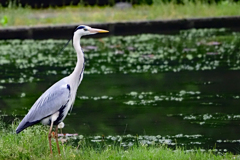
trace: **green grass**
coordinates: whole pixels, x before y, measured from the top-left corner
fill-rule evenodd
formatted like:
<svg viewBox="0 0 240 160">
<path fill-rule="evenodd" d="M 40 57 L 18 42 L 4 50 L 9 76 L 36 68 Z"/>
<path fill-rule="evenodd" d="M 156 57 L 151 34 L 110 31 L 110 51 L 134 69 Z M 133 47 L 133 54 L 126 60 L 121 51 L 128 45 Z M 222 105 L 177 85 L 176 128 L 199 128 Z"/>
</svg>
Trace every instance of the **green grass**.
<svg viewBox="0 0 240 160">
<path fill-rule="evenodd" d="M 109 159 L 120 160 L 129 160 L 127 159 L 136 160 L 160 159 L 167 160 L 211 160 L 236 159 L 240 157 L 228 154 L 222 156 L 207 152 L 203 152 L 199 149 L 194 152 L 186 152 L 182 149 L 178 149 L 173 151 L 165 146 L 155 145 L 157 146 L 136 145 L 126 150 L 123 149 L 116 144 L 111 146 L 102 144 L 99 144 L 99 147 L 93 147 L 89 145 L 85 140 L 81 140 L 77 148 L 70 144 L 72 143 L 65 144 L 61 144 L 60 146 L 62 154 L 60 159 L 75 159 L 82 160 L 80 159 L 93 160 L 105 160 Z M 16 123 L 9 126 L 4 125 L 3 122 L 0 122 L 0 159 L 53 159 L 59 159 L 60 157 L 57 152 L 56 145 L 54 141 L 52 142 L 53 146 L 53 150 L 54 154 L 52 155 L 49 154 L 49 149 L 47 137 L 47 128 L 40 125 L 33 126 L 28 128 L 18 135 L 15 133 Z"/>
<path fill-rule="evenodd" d="M 212 4 L 198 3 L 196 4 L 192 3 L 188 3 L 184 5 L 179 5 L 172 3 L 168 3 L 164 4 L 160 3 L 156 3 L 150 6 L 146 5 L 134 6 L 132 8 L 121 10 L 123 9 L 117 9 L 109 6 L 103 7 L 93 6 L 95 7 L 87 6 L 89 7 L 79 6 L 71 6 L 58 8 L 38 9 L 32 9 L 29 7 L 24 8 L 20 7 L 12 7 L 4 8 L 0 7 L 0 26 L 31 26 L 40 25 L 73 24 L 81 24 L 103 22 L 115 22 L 130 21 L 137 20 L 135 21 L 146 20 L 154 20 L 187 18 L 200 17 L 206 17 L 229 16 L 240 16 L 240 3 L 228 3 Z"/>
</svg>

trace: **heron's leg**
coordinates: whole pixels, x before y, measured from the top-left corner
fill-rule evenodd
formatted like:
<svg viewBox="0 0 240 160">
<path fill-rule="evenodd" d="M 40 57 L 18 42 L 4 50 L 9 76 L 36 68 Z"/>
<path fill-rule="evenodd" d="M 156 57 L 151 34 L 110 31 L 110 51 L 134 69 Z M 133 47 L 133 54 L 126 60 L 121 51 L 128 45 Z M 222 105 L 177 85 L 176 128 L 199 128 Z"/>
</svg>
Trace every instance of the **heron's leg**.
<svg viewBox="0 0 240 160">
<path fill-rule="evenodd" d="M 56 125 L 55 133 L 55 137 L 57 145 L 58 152 L 60 155 L 60 150 L 58 140 L 58 125 Z"/>
<path fill-rule="evenodd" d="M 50 152 L 52 155 L 52 151 L 51 140 L 51 136 L 52 138 L 51 134 L 53 125 L 53 121 L 51 121 L 50 130 L 49 131 L 48 138 L 49 142 Z"/>
</svg>

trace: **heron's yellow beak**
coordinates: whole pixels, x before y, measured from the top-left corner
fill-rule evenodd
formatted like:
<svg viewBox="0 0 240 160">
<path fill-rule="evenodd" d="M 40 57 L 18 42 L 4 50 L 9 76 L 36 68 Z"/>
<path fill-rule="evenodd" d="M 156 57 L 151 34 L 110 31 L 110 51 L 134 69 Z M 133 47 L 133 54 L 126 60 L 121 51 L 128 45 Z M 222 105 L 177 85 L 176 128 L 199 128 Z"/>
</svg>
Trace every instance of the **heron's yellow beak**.
<svg viewBox="0 0 240 160">
<path fill-rule="evenodd" d="M 101 29 L 98 29 L 93 28 L 89 29 L 90 32 L 95 33 L 108 33 L 109 31 Z"/>
</svg>

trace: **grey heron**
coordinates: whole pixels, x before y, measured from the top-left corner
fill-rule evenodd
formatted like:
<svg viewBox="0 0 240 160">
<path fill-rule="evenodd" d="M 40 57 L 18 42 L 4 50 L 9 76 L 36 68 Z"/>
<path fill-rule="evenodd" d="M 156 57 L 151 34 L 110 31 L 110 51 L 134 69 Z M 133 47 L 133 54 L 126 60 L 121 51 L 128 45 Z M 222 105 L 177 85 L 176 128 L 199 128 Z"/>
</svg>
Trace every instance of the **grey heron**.
<svg viewBox="0 0 240 160">
<path fill-rule="evenodd" d="M 56 127 L 54 137 L 56 140 L 59 155 L 60 154 L 60 150 L 58 142 L 58 126 L 65 118 L 69 110 L 73 107 L 73 103 L 74 103 L 77 90 L 83 78 L 84 67 L 85 65 L 84 58 L 84 54 L 82 50 L 80 45 L 80 41 L 81 37 L 85 35 L 89 35 L 99 33 L 106 33 L 109 31 L 105 30 L 92 28 L 84 25 L 79 25 L 75 30 L 73 36 L 73 45 L 75 50 L 77 54 L 77 62 L 75 68 L 71 74 L 57 82 L 44 92 L 33 105 L 27 114 L 22 120 L 18 126 L 16 130 L 17 134 L 28 127 L 40 122 L 45 125 L 50 125 L 50 128 L 48 136 L 49 143 L 50 149 L 50 153 L 52 154 L 51 140 L 52 136 L 51 133 L 54 124 Z"/>
</svg>

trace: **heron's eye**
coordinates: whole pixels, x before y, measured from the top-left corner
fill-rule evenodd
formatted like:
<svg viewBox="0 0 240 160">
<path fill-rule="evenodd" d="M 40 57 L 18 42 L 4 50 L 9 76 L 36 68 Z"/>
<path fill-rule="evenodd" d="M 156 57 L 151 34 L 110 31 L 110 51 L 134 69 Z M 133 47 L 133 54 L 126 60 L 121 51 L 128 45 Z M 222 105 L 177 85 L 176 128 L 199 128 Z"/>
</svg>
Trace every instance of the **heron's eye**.
<svg viewBox="0 0 240 160">
<path fill-rule="evenodd" d="M 85 28 L 82 30 L 86 31 L 89 30 Z"/>
</svg>

